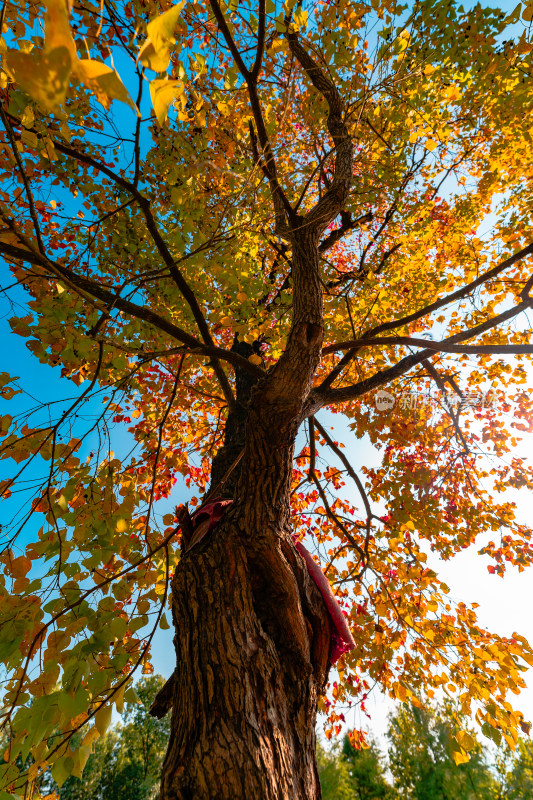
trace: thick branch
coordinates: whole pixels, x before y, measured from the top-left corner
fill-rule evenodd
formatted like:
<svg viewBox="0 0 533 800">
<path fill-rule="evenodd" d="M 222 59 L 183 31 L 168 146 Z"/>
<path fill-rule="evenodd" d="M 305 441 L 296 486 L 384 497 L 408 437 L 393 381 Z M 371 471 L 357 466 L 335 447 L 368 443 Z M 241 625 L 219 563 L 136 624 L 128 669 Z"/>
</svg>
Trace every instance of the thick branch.
<svg viewBox="0 0 533 800">
<path fill-rule="evenodd" d="M 36 252 L 26 250 L 0 241 L 0 253 L 14 259 L 28 262 L 34 265 L 47 269 L 53 268 L 54 274 L 64 279 L 68 283 L 76 287 L 111 306 L 125 312 L 135 318 L 141 319 L 190 348 L 187 352 L 181 349 L 180 353 L 189 352 L 223 360 L 235 366 L 243 369 L 259 377 L 264 377 L 264 370 L 236 353 L 213 346 L 205 345 L 193 336 L 149 309 L 117 296 L 114 292 L 99 284 L 95 281 L 78 274 L 60 264 L 53 262 Z M 164 351 L 158 354 L 161 358 L 165 355 Z M 174 354 L 177 350 L 171 350 L 168 354 Z"/>
<path fill-rule="evenodd" d="M 529 255 L 533 254 L 533 244 L 530 244 L 493 268 L 484 273 L 473 281 L 452 293 L 441 298 L 411 314 L 397 320 L 393 320 L 379 325 L 365 333 L 363 337 L 368 337 L 404 326 L 416 321 L 451 303 L 464 298 L 471 294 L 475 289 L 494 278 L 506 269 Z M 334 352 L 325 347 L 323 353 L 330 352 Z"/>
<path fill-rule="evenodd" d="M 347 233 L 363 224 L 370 222 L 373 218 L 372 212 L 368 212 L 354 220 L 353 220 L 350 212 L 341 211 L 341 227 L 334 230 L 319 244 L 319 252 L 322 253 L 329 249 Z"/>
<path fill-rule="evenodd" d="M 502 354 L 509 354 L 513 355 L 533 353 L 533 344 L 507 344 L 485 345 L 462 345 L 448 344 L 446 340 L 441 342 L 436 340 L 436 342 L 421 338 L 408 337 L 398 336 L 399 337 L 371 338 L 365 341 L 363 346 L 390 345 L 390 346 L 405 345 L 416 347 L 422 347 L 434 352 L 454 353 L 467 355 Z M 350 348 L 349 353 L 352 350 L 354 342 L 340 343 L 339 350 Z"/>
<path fill-rule="evenodd" d="M 353 144 L 344 120 L 344 103 L 335 85 L 313 59 L 302 45 L 297 33 L 288 32 L 286 35 L 291 51 L 314 86 L 326 101 L 328 106 L 327 126 L 335 147 L 335 163 L 333 179 L 331 185 L 324 195 L 308 213 L 305 218 L 306 225 L 315 223 L 321 232 L 343 208 L 348 196 L 352 180 L 353 156 Z"/>
<path fill-rule="evenodd" d="M 320 391 L 328 390 L 334 381 L 356 354 L 361 347 L 368 343 L 378 344 L 382 342 L 393 344 L 393 340 L 375 339 L 376 334 L 402 327 L 420 319 L 453 302 L 464 298 L 481 285 L 496 277 L 500 273 L 520 260 L 533 253 L 533 245 L 532 243 L 462 288 L 444 297 L 405 317 L 378 325 L 366 333 L 359 339 L 326 346 L 322 351 L 322 356 L 341 350 L 348 351 L 319 387 Z M 445 350 L 436 346 L 439 343 L 431 343 L 425 340 L 421 346 L 428 348 L 441 349 L 445 352 L 460 352 L 455 350 Z M 407 336 L 402 343 L 395 337 L 396 344 L 412 344 L 418 346 L 415 339 L 406 342 Z M 526 302 L 529 287 L 527 283 L 520 297 Z M 452 338 L 447 342 L 452 345 Z"/>
<path fill-rule="evenodd" d="M 19 151 L 17 147 L 12 128 L 2 106 L 0 104 L 0 115 L 10 143 L 13 155 L 18 167 L 25 190 L 31 217 L 38 246 L 40 252 L 44 254 L 44 247 L 39 223 L 35 207 L 33 195 L 29 183 Z"/>
<path fill-rule="evenodd" d="M 248 93 L 259 142 L 264 157 L 261 161 L 262 168 L 269 182 L 276 220 L 276 225 L 280 234 L 285 230 L 285 214 L 290 221 L 294 216 L 294 212 L 277 178 L 276 164 L 262 113 L 261 106 L 257 90 L 257 79 L 259 75 L 264 44 L 265 8 L 265 0 L 260 0 L 260 10 L 258 40 L 255 62 L 251 72 L 247 67 L 234 40 L 218 0 L 209 0 L 211 8 L 224 39 L 239 70 L 247 85 Z"/>
<path fill-rule="evenodd" d="M 331 346 L 337 349 L 353 349 L 355 344 L 358 348 L 371 344 L 395 343 L 415 344 L 424 348 L 418 353 L 407 356 L 391 367 L 380 371 L 372 376 L 352 386 L 326 390 L 321 386 L 311 393 L 306 409 L 306 416 L 316 413 L 318 409 L 325 405 L 350 401 L 384 385 L 404 374 L 414 366 L 424 361 L 436 352 L 450 352 L 462 354 L 520 354 L 533 352 L 533 345 L 494 345 L 458 346 L 459 343 L 475 337 L 496 326 L 511 319 L 531 306 L 533 301 L 529 298 L 516 306 L 466 331 L 456 334 L 441 342 L 435 342 L 407 337 L 394 337 L 354 340 L 342 343 L 343 347 Z"/>
<path fill-rule="evenodd" d="M 255 82 L 259 75 L 261 69 L 264 50 L 266 22 L 266 0 L 259 0 L 258 9 L 258 24 L 257 45 L 255 61 L 251 71 L 251 79 Z"/>
</svg>

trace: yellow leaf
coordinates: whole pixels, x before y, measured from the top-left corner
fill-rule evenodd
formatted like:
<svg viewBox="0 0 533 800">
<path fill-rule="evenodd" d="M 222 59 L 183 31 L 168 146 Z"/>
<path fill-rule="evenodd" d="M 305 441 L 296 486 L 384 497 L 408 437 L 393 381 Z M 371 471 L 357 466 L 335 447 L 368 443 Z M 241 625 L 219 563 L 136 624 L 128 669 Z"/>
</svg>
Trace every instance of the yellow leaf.
<svg viewBox="0 0 533 800">
<path fill-rule="evenodd" d="M 150 93 L 155 114 L 160 125 L 162 126 L 166 120 L 170 105 L 176 100 L 177 96 L 184 94 L 184 88 L 181 81 L 173 80 L 155 79 L 150 82 Z"/>
<path fill-rule="evenodd" d="M 407 693 L 406 689 L 403 685 L 399 684 L 394 687 L 394 692 L 396 696 L 400 701 L 405 702 L 406 702 L 407 698 Z"/>
<path fill-rule="evenodd" d="M 459 731 L 456 735 L 456 739 L 462 748 L 467 751 L 471 750 L 475 747 L 476 743 L 474 739 L 471 734 L 466 731 Z"/>
<path fill-rule="evenodd" d="M 96 727 L 91 727 L 87 732 L 83 740 L 82 745 L 90 745 L 99 738 L 100 734 Z"/>
<path fill-rule="evenodd" d="M 95 725 L 98 732 L 101 736 L 104 736 L 111 722 L 112 713 L 112 709 L 111 705 L 106 705 L 106 706 L 99 708 L 95 715 Z"/>
<path fill-rule="evenodd" d="M 526 5 L 522 14 L 522 18 L 527 22 L 531 22 L 533 19 L 533 3 L 530 3 Z"/>
<path fill-rule="evenodd" d="M 47 53 L 35 54 L 27 54 L 13 50 L 9 50 L 5 58 L 4 66 L 7 71 L 20 86 L 47 114 L 59 110 L 64 101 L 73 64 L 68 48 L 61 46 Z"/>
<path fill-rule="evenodd" d="M 438 146 L 436 142 L 432 139 L 428 139 L 427 141 L 426 139 L 425 146 L 427 150 L 433 151 Z"/>
<path fill-rule="evenodd" d="M 122 518 L 120 518 L 117 522 L 115 529 L 117 533 L 124 533 L 128 528 L 128 524 L 126 520 Z"/>
<path fill-rule="evenodd" d="M 256 354 L 251 354 L 248 359 L 252 364 L 256 365 L 260 365 L 262 364 L 262 360 L 260 356 Z"/>
<path fill-rule="evenodd" d="M 155 18 L 148 23 L 147 29 L 148 39 L 139 51 L 139 59 L 144 66 L 156 72 L 165 72 L 169 64 L 171 48 L 175 41 L 173 34 L 185 0 L 182 1 L 163 14 Z"/>
<path fill-rule="evenodd" d="M 452 754 L 455 763 L 458 765 L 468 762 L 470 758 L 467 752 L 461 749 L 460 751 L 454 751 Z"/>
<path fill-rule="evenodd" d="M 67 0 L 46 0 L 47 10 L 45 20 L 45 52 L 49 52 L 60 47 L 65 47 L 68 51 L 73 63 L 77 57 L 75 42 L 71 30 L 68 17 L 68 7 Z"/>
<path fill-rule="evenodd" d="M 148 36 L 151 41 L 156 52 L 158 52 L 163 48 L 167 47 L 175 41 L 173 36 L 179 16 L 186 0 L 182 0 L 166 12 L 151 20 L 147 26 L 147 32 Z"/>
<path fill-rule="evenodd" d="M 126 687 L 126 683 L 123 683 L 121 687 L 117 690 L 113 696 L 113 700 L 118 711 L 122 713 L 124 701 L 124 694 Z"/>
<path fill-rule="evenodd" d="M 34 114 L 33 110 L 31 106 L 27 106 L 24 111 L 21 120 L 23 127 L 27 128 L 31 128 L 34 123 Z"/>
<path fill-rule="evenodd" d="M 137 109 L 126 88 L 117 73 L 112 69 L 101 62 L 89 59 L 80 59 L 76 65 L 76 73 L 78 77 L 95 95 L 101 104 L 108 109 L 112 100 L 118 100 L 128 105 L 139 114 Z"/>
<path fill-rule="evenodd" d="M 158 52 L 156 52 L 151 40 L 147 40 L 141 48 L 139 52 L 139 59 L 144 66 L 158 73 L 166 71 L 170 60 L 170 47 L 163 48 Z"/>
</svg>

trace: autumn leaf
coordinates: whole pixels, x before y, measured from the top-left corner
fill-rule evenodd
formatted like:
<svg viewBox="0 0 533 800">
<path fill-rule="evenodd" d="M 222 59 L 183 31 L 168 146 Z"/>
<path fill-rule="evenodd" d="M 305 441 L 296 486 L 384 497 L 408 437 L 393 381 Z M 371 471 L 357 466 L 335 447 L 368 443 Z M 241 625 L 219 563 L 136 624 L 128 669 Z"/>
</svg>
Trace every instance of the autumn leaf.
<svg viewBox="0 0 533 800">
<path fill-rule="evenodd" d="M 20 86 L 47 112 L 52 112 L 58 110 L 64 102 L 73 65 L 71 54 L 68 47 L 60 46 L 41 54 L 28 54 L 13 50 L 8 50 L 5 59 L 6 68 Z"/>
<path fill-rule="evenodd" d="M 176 81 L 155 79 L 150 82 L 150 93 L 155 114 L 158 121 L 161 126 L 165 123 L 170 105 L 180 96 L 184 94 L 184 87 L 181 81 Z"/>
<path fill-rule="evenodd" d="M 115 99 L 120 101 L 128 105 L 134 110 L 139 113 L 126 88 L 115 70 L 100 62 L 88 59 L 81 59 L 76 62 L 75 71 L 80 80 L 92 91 L 105 108 L 109 108 L 111 101 Z"/>
<path fill-rule="evenodd" d="M 145 66 L 157 72 L 163 72 L 167 69 L 170 58 L 171 46 L 175 43 L 174 34 L 185 0 L 182 0 L 166 12 L 151 20 L 147 26 L 148 38 L 139 53 L 139 58 Z"/>
</svg>

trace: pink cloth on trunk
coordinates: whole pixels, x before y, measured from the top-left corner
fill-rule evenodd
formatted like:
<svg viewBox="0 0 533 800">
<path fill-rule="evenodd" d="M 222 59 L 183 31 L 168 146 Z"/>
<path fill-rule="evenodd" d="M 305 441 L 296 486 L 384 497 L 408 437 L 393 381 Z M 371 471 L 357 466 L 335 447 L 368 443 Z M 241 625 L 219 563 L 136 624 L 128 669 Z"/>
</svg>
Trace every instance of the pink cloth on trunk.
<svg viewBox="0 0 533 800">
<path fill-rule="evenodd" d="M 343 613 L 334 595 L 330 584 L 322 570 L 302 543 L 297 540 L 297 536 L 293 534 L 293 541 L 296 548 L 304 560 L 310 576 L 317 586 L 321 594 L 333 625 L 329 658 L 330 665 L 334 664 L 342 654 L 351 650 L 355 647 L 355 643 Z M 215 498 L 200 508 L 192 517 L 194 531 L 187 550 L 199 543 L 217 524 L 233 501 L 225 498 Z"/>
<path fill-rule="evenodd" d="M 332 666 L 341 655 L 353 649 L 356 645 L 343 613 L 333 592 L 330 584 L 319 565 L 315 562 L 310 553 L 301 542 L 299 542 L 293 534 L 293 540 L 296 548 L 305 561 L 309 574 L 319 589 L 333 624 L 333 630 L 331 636 L 331 646 L 329 658 L 329 662 Z"/>
</svg>

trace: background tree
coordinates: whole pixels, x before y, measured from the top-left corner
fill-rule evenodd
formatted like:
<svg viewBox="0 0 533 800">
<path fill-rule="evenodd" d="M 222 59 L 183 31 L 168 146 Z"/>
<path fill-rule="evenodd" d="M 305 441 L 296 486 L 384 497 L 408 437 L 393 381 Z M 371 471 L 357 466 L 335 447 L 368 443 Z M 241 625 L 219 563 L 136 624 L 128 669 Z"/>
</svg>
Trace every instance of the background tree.
<svg viewBox="0 0 533 800">
<path fill-rule="evenodd" d="M 390 769 L 398 796 L 415 800 L 489 799 L 497 796 L 495 779 L 486 759 L 487 755 L 472 732 L 466 730 L 465 722 L 449 703 L 434 710 L 407 706 L 398 711 L 391 719 L 387 735 L 390 742 L 388 753 Z M 465 763 L 455 764 L 454 754 L 458 746 L 454 735 L 461 729 L 460 739 L 469 751 L 470 759 Z"/>
<path fill-rule="evenodd" d="M 354 748 L 348 735 L 343 738 L 342 751 L 343 761 L 348 767 L 352 792 L 351 796 L 360 800 L 393 800 L 395 794 L 385 777 L 385 772 L 381 754 L 375 741 L 371 740 L 367 742 L 368 746 L 364 748 Z"/>
<path fill-rule="evenodd" d="M 385 779 L 382 757 L 375 742 L 371 740 L 365 748 L 354 748 L 349 741 L 349 737 L 345 736 L 341 745 L 336 743 L 326 750 L 322 745 L 318 744 L 317 749 L 317 761 L 323 800 L 381 800 L 385 799 L 392 800 L 395 796 L 392 788 Z"/>
<path fill-rule="evenodd" d="M 509 768 L 508 764 L 505 764 L 506 769 L 501 770 L 502 775 L 500 797 L 507 797 L 513 800 L 524 800 L 532 795 L 533 789 L 533 745 L 530 739 L 519 738 L 516 757 Z"/>
<path fill-rule="evenodd" d="M 54 783 L 47 782 L 46 791 L 41 786 L 41 793 L 57 792 L 60 800 L 150 800 L 157 795 L 161 768 L 169 736 L 169 719 L 156 720 L 149 713 L 150 706 L 165 682 L 160 674 L 141 678 L 134 686 L 139 702 L 125 704 L 123 721 L 108 731 L 103 738 L 98 739 L 80 778 L 70 776 L 60 788 Z"/>
<path fill-rule="evenodd" d="M 353 786 L 350 779 L 349 767 L 342 755 L 340 745 L 338 742 L 327 750 L 318 740 L 317 745 L 317 764 L 323 800 L 335 800 L 336 797 L 340 800 L 351 800 L 354 796 Z"/>
<path fill-rule="evenodd" d="M 314 728 L 319 702 L 328 714 L 327 734 L 340 731 L 341 705 L 362 703 L 374 684 L 401 702 L 445 686 L 456 692 L 464 715 L 473 709 L 485 735 L 515 742 L 524 720 L 506 696 L 524 686 L 522 672 L 533 653 L 521 635 L 497 636 L 478 625 L 475 608 L 454 602 L 426 558 L 431 549 L 447 559 L 476 541 L 494 574 L 531 562 L 530 529 L 516 521 L 513 505 L 488 491 L 532 485 L 530 469 L 510 452 L 518 431 L 531 429 L 531 396 L 524 390 L 530 335 L 531 92 L 531 7 L 466 9 L 450 0 L 424 0 L 406 8 L 393 1 L 307 3 L 129 0 L 97 4 L 8 0 L 1 5 L 0 250 L 10 270 L 2 288 L 12 306 L 11 326 L 37 358 L 73 382 L 69 402 L 21 407 L 16 375 L 1 374 L 1 395 L 15 407 L 1 419 L 2 454 L 12 464 L 0 488 L 8 502 L 1 559 L 0 654 L 8 669 L 1 720 L 10 737 L 0 784 L 7 797 L 25 792 L 50 765 L 57 784 L 82 771 L 96 739 L 108 730 L 113 706 L 122 707 L 135 670 L 151 671 L 151 643 L 171 597 L 177 670 L 155 703 L 154 714 L 172 710 L 170 743 L 162 774 L 161 798 L 319 797 Z M 382 465 L 357 472 L 327 428 L 326 409 L 342 413 L 357 441 L 366 436 L 382 451 Z M 171 513 L 160 505 L 181 475 L 190 491 L 190 506 Z M 335 661 L 339 678 L 323 698 L 329 667 Z M 458 736 L 457 760 L 467 760 L 466 738 Z M 323 574 L 302 541 L 322 556 Z"/>
</svg>

